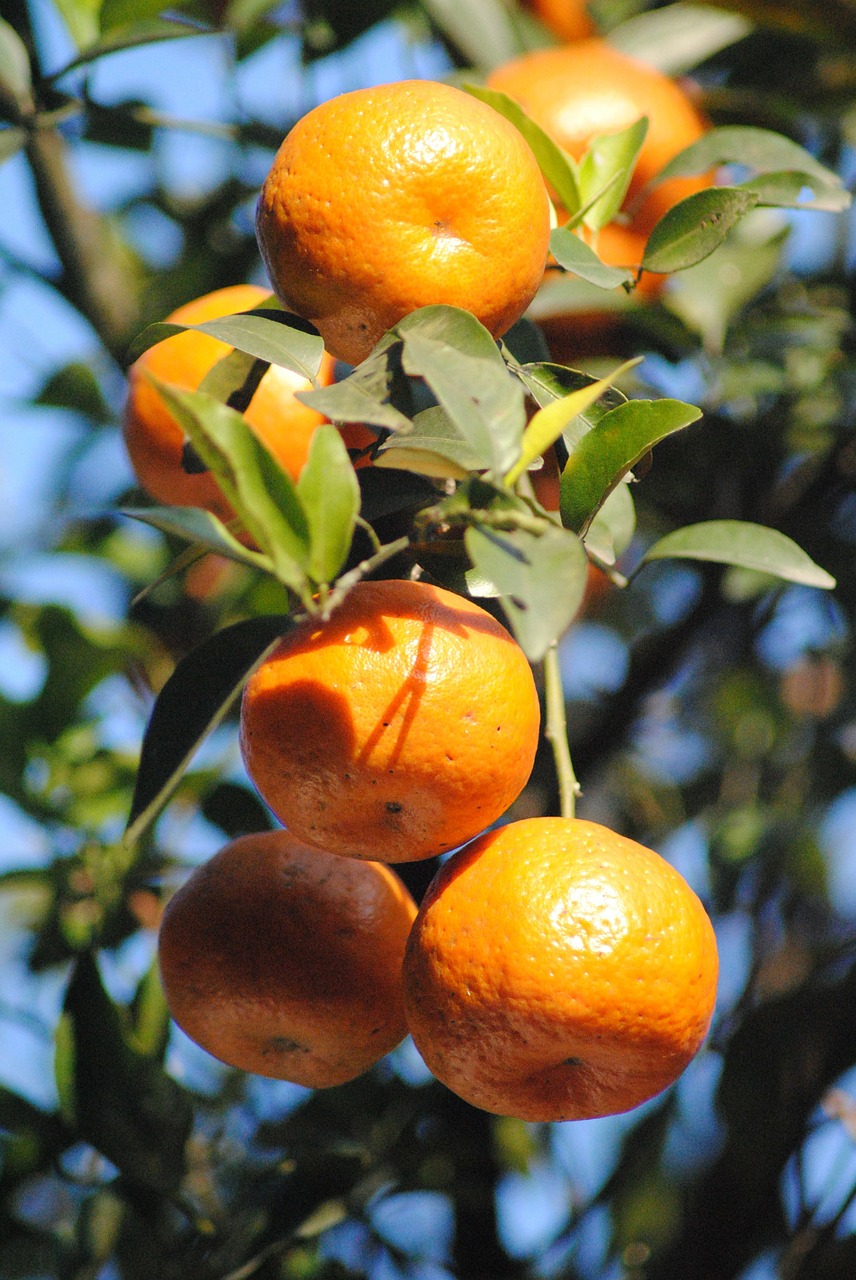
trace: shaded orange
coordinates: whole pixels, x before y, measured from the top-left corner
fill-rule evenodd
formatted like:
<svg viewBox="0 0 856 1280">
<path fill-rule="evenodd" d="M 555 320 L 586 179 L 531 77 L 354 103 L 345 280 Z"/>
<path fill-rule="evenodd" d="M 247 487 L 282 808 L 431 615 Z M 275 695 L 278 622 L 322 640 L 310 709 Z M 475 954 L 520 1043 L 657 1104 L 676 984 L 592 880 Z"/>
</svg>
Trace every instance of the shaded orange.
<svg viewBox="0 0 856 1280">
<path fill-rule="evenodd" d="M 417 908 L 408 891 L 391 870 L 374 862 L 354 862 L 302 844 L 285 831 L 274 831 L 237 838 L 196 869 L 166 906 L 159 934 L 159 965 L 170 1013 L 188 1036 L 220 1060 L 242 1070 L 316 1088 L 340 1084 L 361 1074 L 399 1043 L 406 1033 L 403 1008 L 401 969 L 405 941 Z"/>
<path fill-rule="evenodd" d="M 439 870 L 425 896 L 408 941 L 404 965 L 405 1002 L 410 1032 L 429 1069 L 454 1092 L 483 1110 L 533 1121 L 581 1119 L 623 1112 L 658 1094 L 678 1077 L 702 1045 L 714 1010 L 718 968 L 716 940 L 703 905 L 677 871 L 656 853 L 595 823 L 561 818 L 533 818 L 490 831 L 453 856 Z"/>
<path fill-rule="evenodd" d="M 188 390 L 196 390 L 214 364 L 231 350 L 228 345 L 208 335 L 189 329 L 147 349 L 129 369 L 128 390 L 123 417 L 123 432 L 127 451 L 140 485 L 158 502 L 170 505 L 201 507 L 228 521 L 234 514 L 210 472 L 190 474 L 181 466 L 185 434 L 147 375 Z M 281 367 L 271 366 L 263 377 L 244 416 L 247 422 L 295 480 L 307 459 L 312 434 L 326 418 L 295 399 L 295 392 L 312 389 L 309 381 Z M 169 323 L 196 324 L 259 307 L 270 292 L 255 285 L 238 285 L 216 290 L 178 308 L 166 318 Z M 319 376 L 320 385 L 327 385 L 333 380 L 334 362 L 326 353 Z"/>
<path fill-rule="evenodd" d="M 680 200 L 711 184 L 707 175 L 668 180 L 643 194 L 643 189 L 677 153 L 700 138 L 709 127 L 681 84 L 649 65 L 610 46 L 604 39 L 596 36 L 567 45 L 528 52 L 494 69 L 486 79 L 489 86 L 511 95 L 555 141 L 577 159 L 582 155 L 594 135 L 618 132 L 647 115 L 648 129 L 624 203 L 635 229 L 647 233 L 664 213 Z"/>
<path fill-rule="evenodd" d="M 526 6 L 533 11 L 547 28 L 561 41 L 575 41 L 594 34 L 596 29 L 588 10 L 587 0 L 525 0 Z"/>
<path fill-rule="evenodd" d="M 351 857 L 404 863 L 442 853 L 468 840 L 498 818 L 517 797 L 529 778 L 539 738 L 540 705 L 532 673 L 524 654 L 505 627 L 472 601 L 425 582 L 390 580 L 357 584 L 325 624 L 310 620 L 290 632 L 246 684 L 241 709 L 241 747 L 248 774 L 271 809 L 298 838 Z"/>
<path fill-rule="evenodd" d="M 411 80 L 356 90 L 328 100 L 301 118 L 283 141 L 260 193 L 256 218 L 257 238 L 273 287 L 285 305 L 314 323 L 332 354 L 353 365 L 365 359 L 385 331 L 419 307 L 432 304 L 456 305 L 472 312 L 498 338 L 523 314 L 541 282 L 548 252 L 550 213 L 546 188 L 530 148 L 516 128 L 488 106 L 459 89 L 432 81 Z"/>
</svg>

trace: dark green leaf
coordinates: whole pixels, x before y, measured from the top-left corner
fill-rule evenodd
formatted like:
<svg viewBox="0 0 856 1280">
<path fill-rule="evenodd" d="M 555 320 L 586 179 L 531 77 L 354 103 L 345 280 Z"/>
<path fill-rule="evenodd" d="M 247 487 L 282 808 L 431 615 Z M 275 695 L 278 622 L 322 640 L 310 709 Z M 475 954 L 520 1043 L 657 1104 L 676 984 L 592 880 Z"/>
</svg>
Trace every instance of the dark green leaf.
<svg viewBox="0 0 856 1280">
<path fill-rule="evenodd" d="M 580 187 L 576 161 L 566 152 L 538 125 L 530 118 L 516 101 L 503 92 L 478 85 L 465 84 L 466 91 L 491 106 L 512 123 L 526 139 L 547 181 L 552 187 L 569 216 L 575 216 L 583 203 Z"/>
<path fill-rule="evenodd" d="M 707 132 L 701 138 L 674 157 L 658 176 L 658 181 L 675 177 L 703 173 L 721 164 L 730 163 L 762 173 L 792 170 L 811 176 L 825 185 L 842 187 L 840 177 L 817 161 L 809 152 L 785 136 L 770 130 L 749 126 L 723 126 Z"/>
<path fill-rule="evenodd" d="M 593 136 L 579 164 L 579 179 L 582 204 L 588 207 L 583 220 L 588 227 L 599 230 L 613 220 L 621 208 L 640 152 L 648 130 L 648 119 L 643 116 L 625 129 L 612 133 Z M 604 194 L 595 199 L 601 190 Z"/>
<path fill-rule="evenodd" d="M 513 633 L 531 662 L 540 660 L 552 644 L 567 628 L 581 605 L 585 590 L 588 562 L 582 543 L 573 533 L 545 521 L 545 531 L 539 535 L 522 530 L 502 531 L 480 527 L 468 528 L 465 535 L 466 547 L 476 570 L 494 586 Z"/>
<path fill-rule="evenodd" d="M 133 1050 L 123 1035 L 120 1015 L 105 991 L 93 956 L 85 951 L 73 966 L 64 1001 L 64 1016 L 71 1053 L 73 1115 L 78 1135 L 114 1163 L 130 1184 L 164 1193 L 174 1192 L 181 1180 L 185 1169 L 184 1153 L 193 1118 L 189 1097 L 156 1061 Z"/>
<path fill-rule="evenodd" d="M 280 580 L 300 595 L 305 592 L 309 551 L 309 528 L 294 483 L 241 415 L 201 392 L 186 391 L 153 379 L 173 415 L 189 437 L 196 451 L 216 477 L 226 497 L 259 547 L 268 555 Z"/>
<path fill-rule="evenodd" d="M 81 362 L 71 362 L 47 378 L 33 402 L 42 405 L 70 410 L 82 414 L 99 424 L 113 422 L 113 413 L 105 400 L 95 374 L 89 366 Z"/>
<path fill-rule="evenodd" d="M 700 418 L 702 412 L 694 406 L 670 399 L 655 400 L 631 400 L 609 412 L 574 445 L 561 477 L 561 511 L 563 524 L 579 533 L 584 533 L 598 510 L 609 494 L 639 459 L 660 440 Z"/>
<path fill-rule="evenodd" d="M 269 558 L 242 545 L 216 516 L 202 509 L 178 507 L 153 507 L 149 508 L 122 508 L 119 513 L 176 536 L 240 563 L 269 572 L 274 570 Z"/>
<path fill-rule="evenodd" d="M 290 615 L 270 615 L 239 622 L 214 634 L 180 661 L 159 693 L 143 738 L 140 763 L 126 831 L 126 840 L 133 843 L 157 816 L 172 794 L 198 746 L 223 719 L 239 694 L 245 679 L 290 625 Z"/>
<path fill-rule="evenodd" d="M 360 504 L 359 484 L 342 437 L 334 425 L 323 425 L 315 431 L 311 440 L 309 456 L 298 480 L 297 489 L 308 522 L 310 539 L 309 574 L 318 584 L 331 582 L 343 565 L 349 552 Z"/>
<path fill-rule="evenodd" d="M 560 228 L 552 232 L 550 240 L 551 252 L 560 266 L 601 289 L 615 289 L 626 283 L 632 283 L 636 273 L 628 268 L 609 266 L 600 259 L 595 251 L 581 240 L 575 233 L 564 228 Z"/>
<path fill-rule="evenodd" d="M 777 530 L 749 522 L 734 520 L 716 520 L 698 523 L 676 530 L 660 539 L 646 551 L 640 565 L 656 559 L 679 558 L 716 562 L 758 571 L 795 583 L 828 590 L 836 587 L 835 579 L 817 564 L 792 540 Z"/>
<path fill-rule="evenodd" d="M 516 459 L 525 422 L 524 393 L 520 382 L 511 375 L 494 341 L 486 329 L 468 312 L 452 307 L 427 307 L 408 316 L 397 328 L 404 340 L 403 365 L 407 374 L 424 378 L 462 437 L 469 443 L 482 468 L 503 474 Z"/>
<path fill-rule="evenodd" d="M 700 191 L 677 204 L 664 215 L 654 227 L 647 241 L 642 264 L 650 272 L 664 273 L 682 270 L 701 261 L 714 252 L 741 217 L 758 203 L 758 196 L 748 189 L 732 187 L 720 187 Z"/>
</svg>

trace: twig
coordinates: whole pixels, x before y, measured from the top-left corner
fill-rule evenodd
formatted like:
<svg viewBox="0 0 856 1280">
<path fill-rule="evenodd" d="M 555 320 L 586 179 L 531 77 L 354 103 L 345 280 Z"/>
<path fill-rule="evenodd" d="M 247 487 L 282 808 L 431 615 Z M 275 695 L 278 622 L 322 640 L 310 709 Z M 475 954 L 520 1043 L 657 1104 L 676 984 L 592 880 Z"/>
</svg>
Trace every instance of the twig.
<svg viewBox="0 0 856 1280">
<path fill-rule="evenodd" d="M 573 818 L 575 814 L 576 798 L 582 793 L 573 768 L 567 733 L 566 711 L 557 644 L 554 640 L 543 660 L 545 687 L 546 715 L 545 736 L 551 746 L 558 780 L 561 817 Z"/>
</svg>

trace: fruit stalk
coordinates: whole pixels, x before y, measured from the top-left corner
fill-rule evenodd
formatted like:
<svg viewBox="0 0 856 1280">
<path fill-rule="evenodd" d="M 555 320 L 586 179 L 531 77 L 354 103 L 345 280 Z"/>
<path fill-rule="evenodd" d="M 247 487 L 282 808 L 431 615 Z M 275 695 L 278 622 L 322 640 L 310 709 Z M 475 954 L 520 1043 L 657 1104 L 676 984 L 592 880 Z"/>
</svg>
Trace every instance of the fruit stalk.
<svg viewBox="0 0 856 1280">
<path fill-rule="evenodd" d="M 555 641 L 545 654 L 543 662 L 546 714 L 544 732 L 552 750 L 559 790 L 561 816 L 572 819 L 575 815 L 576 797 L 582 793 L 574 771 L 568 740 L 566 710 L 557 645 Z"/>
</svg>

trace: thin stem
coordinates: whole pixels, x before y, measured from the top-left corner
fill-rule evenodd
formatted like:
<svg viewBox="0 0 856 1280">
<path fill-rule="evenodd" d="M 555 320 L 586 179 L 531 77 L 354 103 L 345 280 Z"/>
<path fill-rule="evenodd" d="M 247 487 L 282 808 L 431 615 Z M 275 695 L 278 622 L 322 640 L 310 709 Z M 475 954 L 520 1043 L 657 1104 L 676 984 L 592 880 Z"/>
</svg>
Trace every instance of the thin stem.
<svg viewBox="0 0 856 1280">
<path fill-rule="evenodd" d="M 410 544 L 410 538 L 405 535 L 381 547 L 371 556 L 364 560 L 338 579 L 327 598 L 322 613 L 322 620 L 326 620 L 352 587 L 391 558 L 407 549 Z"/>
<path fill-rule="evenodd" d="M 554 640 L 544 657 L 543 664 L 545 687 L 546 713 L 545 735 L 552 749 L 559 789 L 561 817 L 575 818 L 576 797 L 582 793 L 573 768 L 568 739 L 566 711 L 557 644 Z"/>
</svg>

